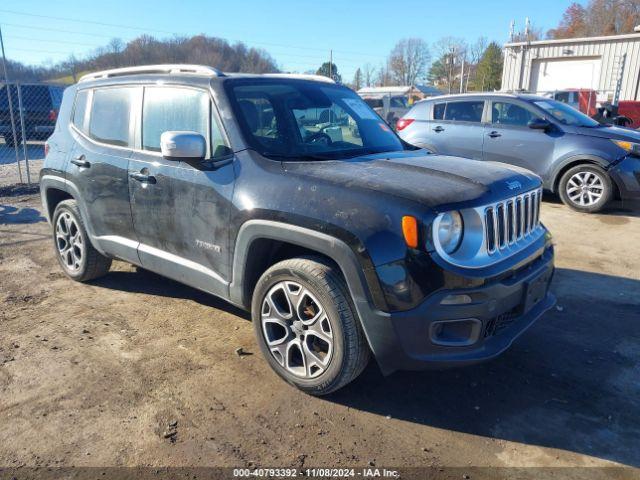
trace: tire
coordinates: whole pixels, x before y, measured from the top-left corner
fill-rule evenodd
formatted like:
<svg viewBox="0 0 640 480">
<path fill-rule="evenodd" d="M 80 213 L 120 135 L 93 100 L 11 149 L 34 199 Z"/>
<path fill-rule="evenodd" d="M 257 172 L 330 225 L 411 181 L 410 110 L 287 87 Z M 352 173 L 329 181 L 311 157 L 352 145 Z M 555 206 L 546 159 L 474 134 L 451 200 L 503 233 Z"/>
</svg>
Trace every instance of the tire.
<svg viewBox="0 0 640 480">
<path fill-rule="evenodd" d="M 587 213 L 593 213 L 598 212 L 605 208 L 612 198 L 614 191 L 612 181 L 608 174 L 604 170 L 598 166 L 590 164 L 582 164 L 571 168 L 564 173 L 559 183 L 559 195 L 564 204 L 577 211 Z"/>
<path fill-rule="evenodd" d="M 109 270 L 112 260 L 99 253 L 93 246 L 90 241 L 76 202 L 75 200 L 64 200 L 56 206 L 53 216 L 53 241 L 57 259 L 65 274 L 75 281 L 84 282 L 104 276 Z"/>
<path fill-rule="evenodd" d="M 354 380 L 368 364 L 370 353 L 368 345 L 344 280 L 338 268 L 317 257 L 299 257 L 279 262 L 268 269 L 257 282 L 252 301 L 252 318 L 258 342 L 263 354 L 274 371 L 287 382 L 306 393 L 318 396 L 328 394 L 339 389 Z"/>
</svg>

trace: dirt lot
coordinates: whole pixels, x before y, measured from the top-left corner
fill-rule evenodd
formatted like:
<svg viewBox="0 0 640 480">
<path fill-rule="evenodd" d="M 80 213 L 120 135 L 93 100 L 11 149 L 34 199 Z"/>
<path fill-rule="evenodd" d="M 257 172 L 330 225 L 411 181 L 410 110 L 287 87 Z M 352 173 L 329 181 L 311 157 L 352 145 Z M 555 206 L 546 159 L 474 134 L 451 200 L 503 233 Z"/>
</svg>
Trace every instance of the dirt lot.
<svg viewBox="0 0 640 480">
<path fill-rule="evenodd" d="M 54 258 L 48 225 L 40 215 L 38 195 L 0 197 L 0 467 L 37 466 L 389 466 L 575 466 L 640 465 L 640 215 L 619 208 L 603 215 L 578 215 L 553 200 L 544 203 L 542 218 L 555 235 L 558 268 L 553 287 L 559 299 L 558 307 L 544 317 L 504 355 L 488 364 L 443 372 L 399 373 L 383 378 L 373 363 L 357 381 L 332 396 L 320 399 L 309 397 L 287 386 L 272 373 L 258 351 L 247 315 L 219 300 L 118 261 L 108 276 L 87 286 L 64 278 Z M 239 347 L 253 354 L 240 357 L 234 351 Z"/>
</svg>

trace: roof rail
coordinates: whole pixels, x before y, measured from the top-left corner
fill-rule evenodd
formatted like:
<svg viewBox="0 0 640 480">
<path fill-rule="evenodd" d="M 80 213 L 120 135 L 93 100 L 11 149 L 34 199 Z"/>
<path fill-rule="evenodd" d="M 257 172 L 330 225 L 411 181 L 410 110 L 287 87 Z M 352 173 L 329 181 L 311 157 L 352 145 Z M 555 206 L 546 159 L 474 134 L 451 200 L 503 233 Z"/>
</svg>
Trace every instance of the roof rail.
<svg viewBox="0 0 640 480">
<path fill-rule="evenodd" d="M 178 64 L 163 64 L 159 65 L 155 65 L 128 67 L 106 70 L 87 74 L 82 76 L 78 82 L 83 82 L 93 80 L 110 78 L 120 76 L 139 74 L 147 74 L 164 73 L 168 74 L 177 73 L 182 73 L 203 75 L 220 77 L 225 75 L 222 71 L 212 67 L 200 65 Z"/>
<path fill-rule="evenodd" d="M 323 75 L 305 74 L 300 74 L 278 73 L 271 73 L 267 74 L 260 75 L 266 77 L 287 78 L 302 79 L 319 81 L 329 83 L 337 83 L 332 79 Z"/>
</svg>

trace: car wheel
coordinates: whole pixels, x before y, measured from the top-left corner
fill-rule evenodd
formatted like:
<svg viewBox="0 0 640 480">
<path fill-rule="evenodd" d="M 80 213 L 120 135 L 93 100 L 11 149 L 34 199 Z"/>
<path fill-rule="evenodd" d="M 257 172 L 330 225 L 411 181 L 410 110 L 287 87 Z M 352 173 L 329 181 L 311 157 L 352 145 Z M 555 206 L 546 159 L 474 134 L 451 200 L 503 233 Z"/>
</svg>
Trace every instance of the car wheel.
<svg viewBox="0 0 640 480">
<path fill-rule="evenodd" d="M 602 210 L 609 202 L 613 195 L 613 185 L 611 179 L 605 171 L 596 165 L 591 165 L 583 164 L 572 168 L 565 172 L 560 181 L 559 186 L 559 193 L 562 201 L 571 208 L 575 210 L 587 213 L 593 213 Z"/>
<path fill-rule="evenodd" d="M 253 295 L 252 308 L 252 318 L 260 348 L 273 370 L 286 381 L 301 390 L 313 395 L 325 395 L 342 387 L 356 378 L 367 365 L 370 355 L 369 348 L 342 275 L 336 267 L 317 257 L 302 257 L 282 261 L 269 268 L 258 281 Z"/>
<path fill-rule="evenodd" d="M 66 200 L 61 202 L 56 206 L 53 217 L 53 238 L 57 258 L 65 274 L 72 279 L 82 282 L 98 278 L 106 274 L 109 270 L 112 260 L 102 255 L 94 248 L 89 239 L 77 205 L 76 200 Z"/>
</svg>

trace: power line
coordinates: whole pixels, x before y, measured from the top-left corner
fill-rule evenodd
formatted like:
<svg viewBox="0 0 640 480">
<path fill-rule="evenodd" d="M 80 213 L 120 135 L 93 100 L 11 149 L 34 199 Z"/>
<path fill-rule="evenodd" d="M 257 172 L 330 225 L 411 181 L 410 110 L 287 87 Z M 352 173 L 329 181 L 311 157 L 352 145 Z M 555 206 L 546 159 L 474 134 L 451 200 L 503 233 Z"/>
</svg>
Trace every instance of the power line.
<svg viewBox="0 0 640 480">
<path fill-rule="evenodd" d="M 154 32 L 177 36 L 181 35 L 176 32 L 171 32 L 164 30 L 137 27 L 135 26 L 75 19 L 64 17 L 60 17 L 48 15 L 20 12 L 12 10 L 0 9 L 0 12 L 31 17 L 56 20 L 98 25 L 133 30 L 143 32 Z M 290 48 L 327 52 L 329 48 L 323 48 L 303 46 L 281 44 L 266 42 L 248 42 L 245 40 L 227 39 L 234 42 L 239 42 L 256 45 Z M 341 53 L 364 56 L 372 58 L 386 58 L 385 56 L 360 52 L 341 50 L 334 50 L 334 52 Z M 48 30 L 53 31 L 50 27 Z"/>
<path fill-rule="evenodd" d="M 10 23 L 2 22 L 2 26 L 8 26 L 16 28 L 24 28 L 36 30 L 58 32 L 62 33 L 82 35 L 112 39 L 114 35 L 107 35 L 95 33 L 91 33 L 75 31 L 55 28 L 36 26 L 38 27 L 27 25 Z"/>
<path fill-rule="evenodd" d="M 114 24 L 110 23 L 85 20 L 39 14 L 28 13 L 4 9 L 0 9 L 0 12 L 31 17 L 64 21 L 74 22 L 79 23 L 113 27 L 116 28 L 128 29 L 142 31 L 151 31 L 173 35 L 176 33 L 157 29 L 150 29 L 127 25 Z"/>
<path fill-rule="evenodd" d="M 10 39 L 27 40 L 33 42 L 39 42 L 54 43 L 74 45 L 81 46 L 97 48 L 105 45 L 92 45 L 84 43 L 65 41 L 60 40 L 40 39 L 36 39 L 28 37 L 16 36 L 12 35 L 10 36 L 6 36 L 6 38 Z"/>
</svg>

